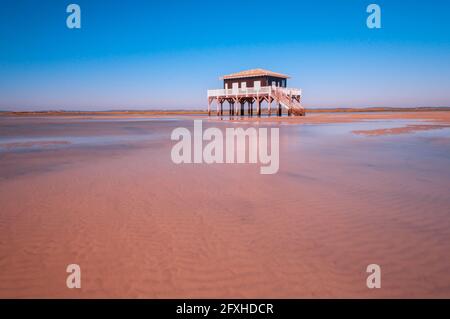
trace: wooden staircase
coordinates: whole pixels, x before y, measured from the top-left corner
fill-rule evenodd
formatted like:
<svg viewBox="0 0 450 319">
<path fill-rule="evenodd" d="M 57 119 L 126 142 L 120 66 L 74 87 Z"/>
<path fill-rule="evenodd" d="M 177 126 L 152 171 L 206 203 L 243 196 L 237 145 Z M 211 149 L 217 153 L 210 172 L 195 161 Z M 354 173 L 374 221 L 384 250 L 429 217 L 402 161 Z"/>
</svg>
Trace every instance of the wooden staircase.
<svg viewBox="0 0 450 319">
<path fill-rule="evenodd" d="M 298 116 L 304 116 L 305 114 L 305 110 L 301 103 L 295 99 L 292 98 L 289 93 L 289 90 L 283 88 L 277 87 L 273 87 L 272 89 L 272 93 L 274 98 L 276 102 L 280 103 L 282 106 L 288 110 L 288 114 L 290 114 Z"/>
</svg>

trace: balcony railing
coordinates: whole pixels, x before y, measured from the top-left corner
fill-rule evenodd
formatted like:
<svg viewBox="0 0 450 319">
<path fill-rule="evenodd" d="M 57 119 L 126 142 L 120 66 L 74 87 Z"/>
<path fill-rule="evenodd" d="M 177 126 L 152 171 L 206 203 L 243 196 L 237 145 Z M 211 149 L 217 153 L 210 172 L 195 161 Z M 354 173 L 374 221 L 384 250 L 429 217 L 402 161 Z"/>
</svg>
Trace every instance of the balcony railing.
<svg viewBox="0 0 450 319">
<path fill-rule="evenodd" d="M 281 90 L 284 94 L 291 95 L 301 95 L 301 89 L 291 88 L 274 87 L 270 86 L 263 86 L 265 87 L 254 88 L 248 87 L 250 88 L 242 88 L 220 89 L 216 89 L 208 90 L 207 93 L 208 97 L 223 97 L 244 96 L 265 95 L 271 95 L 277 90 Z"/>
</svg>

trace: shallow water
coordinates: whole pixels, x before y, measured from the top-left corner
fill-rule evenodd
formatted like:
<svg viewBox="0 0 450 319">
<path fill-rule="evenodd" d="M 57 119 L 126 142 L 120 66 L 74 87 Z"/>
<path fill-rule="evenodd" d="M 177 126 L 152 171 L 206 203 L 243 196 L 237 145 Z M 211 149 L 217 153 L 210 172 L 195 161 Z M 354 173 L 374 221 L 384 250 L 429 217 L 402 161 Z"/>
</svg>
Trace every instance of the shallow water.
<svg viewBox="0 0 450 319">
<path fill-rule="evenodd" d="M 446 128 L 389 135 L 369 136 L 353 134 L 354 130 L 372 130 L 422 124 L 422 119 L 406 120 L 394 116 L 388 120 L 364 120 L 347 123 L 296 124 L 290 122 L 204 121 L 204 127 L 278 127 L 280 131 L 280 170 L 274 175 L 259 175 L 260 164 L 175 165 L 170 158 L 171 146 L 170 133 L 177 127 L 193 128 L 193 119 L 92 119 L 32 118 L 0 119 L 0 252 L 0 297 L 339 297 L 450 297 L 450 197 L 450 129 Z M 72 262 L 80 264 L 83 274 L 83 291 L 68 290 L 65 286 L 65 267 Z M 366 287 L 366 266 L 372 263 L 380 264 L 382 271 L 382 289 L 370 290 Z"/>
</svg>

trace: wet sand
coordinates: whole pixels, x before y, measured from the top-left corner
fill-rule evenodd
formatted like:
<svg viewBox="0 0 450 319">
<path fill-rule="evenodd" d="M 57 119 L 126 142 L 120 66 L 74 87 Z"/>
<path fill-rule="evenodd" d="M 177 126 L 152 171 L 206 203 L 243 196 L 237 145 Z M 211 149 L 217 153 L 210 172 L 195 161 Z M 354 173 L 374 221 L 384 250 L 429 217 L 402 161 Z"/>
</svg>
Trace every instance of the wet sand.
<svg viewBox="0 0 450 319">
<path fill-rule="evenodd" d="M 34 297 L 89 298 L 94 297 L 193 298 L 208 297 L 297 298 L 308 297 L 415 298 L 450 297 L 450 137 L 450 112 L 416 112 L 412 113 L 331 114 L 311 114 L 303 118 L 276 118 L 224 120 L 199 116 L 109 117 L 0 117 L 0 297 Z M 193 118 L 203 118 L 205 127 L 280 127 L 280 171 L 274 175 L 259 175 L 259 164 L 174 165 L 170 157 L 171 146 L 170 134 L 175 127 L 193 128 Z M 366 288 L 366 266 L 373 263 L 380 264 L 382 272 L 382 289 Z M 82 273 L 82 289 L 66 288 L 66 265 L 79 263 Z M 417 126 L 427 129 L 404 129 Z"/>
</svg>

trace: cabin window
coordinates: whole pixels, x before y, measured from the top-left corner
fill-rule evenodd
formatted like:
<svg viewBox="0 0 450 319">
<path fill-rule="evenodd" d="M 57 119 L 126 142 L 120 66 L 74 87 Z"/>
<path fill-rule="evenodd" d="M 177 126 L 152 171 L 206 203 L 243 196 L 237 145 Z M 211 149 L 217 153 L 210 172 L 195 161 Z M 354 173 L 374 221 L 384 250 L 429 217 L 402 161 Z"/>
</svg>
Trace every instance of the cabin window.
<svg viewBox="0 0 450 319">
<path fill-rule="evenodd" d="M 261 86 L 261 81 L 254 81 L 254 87 L 255 89 L 259 89 Z"/>
<path fill-rule="evenodd" d="M 242 89 L 246 89 L 246 82 L 241 82 L 241 87 Z"/>
</svg>

